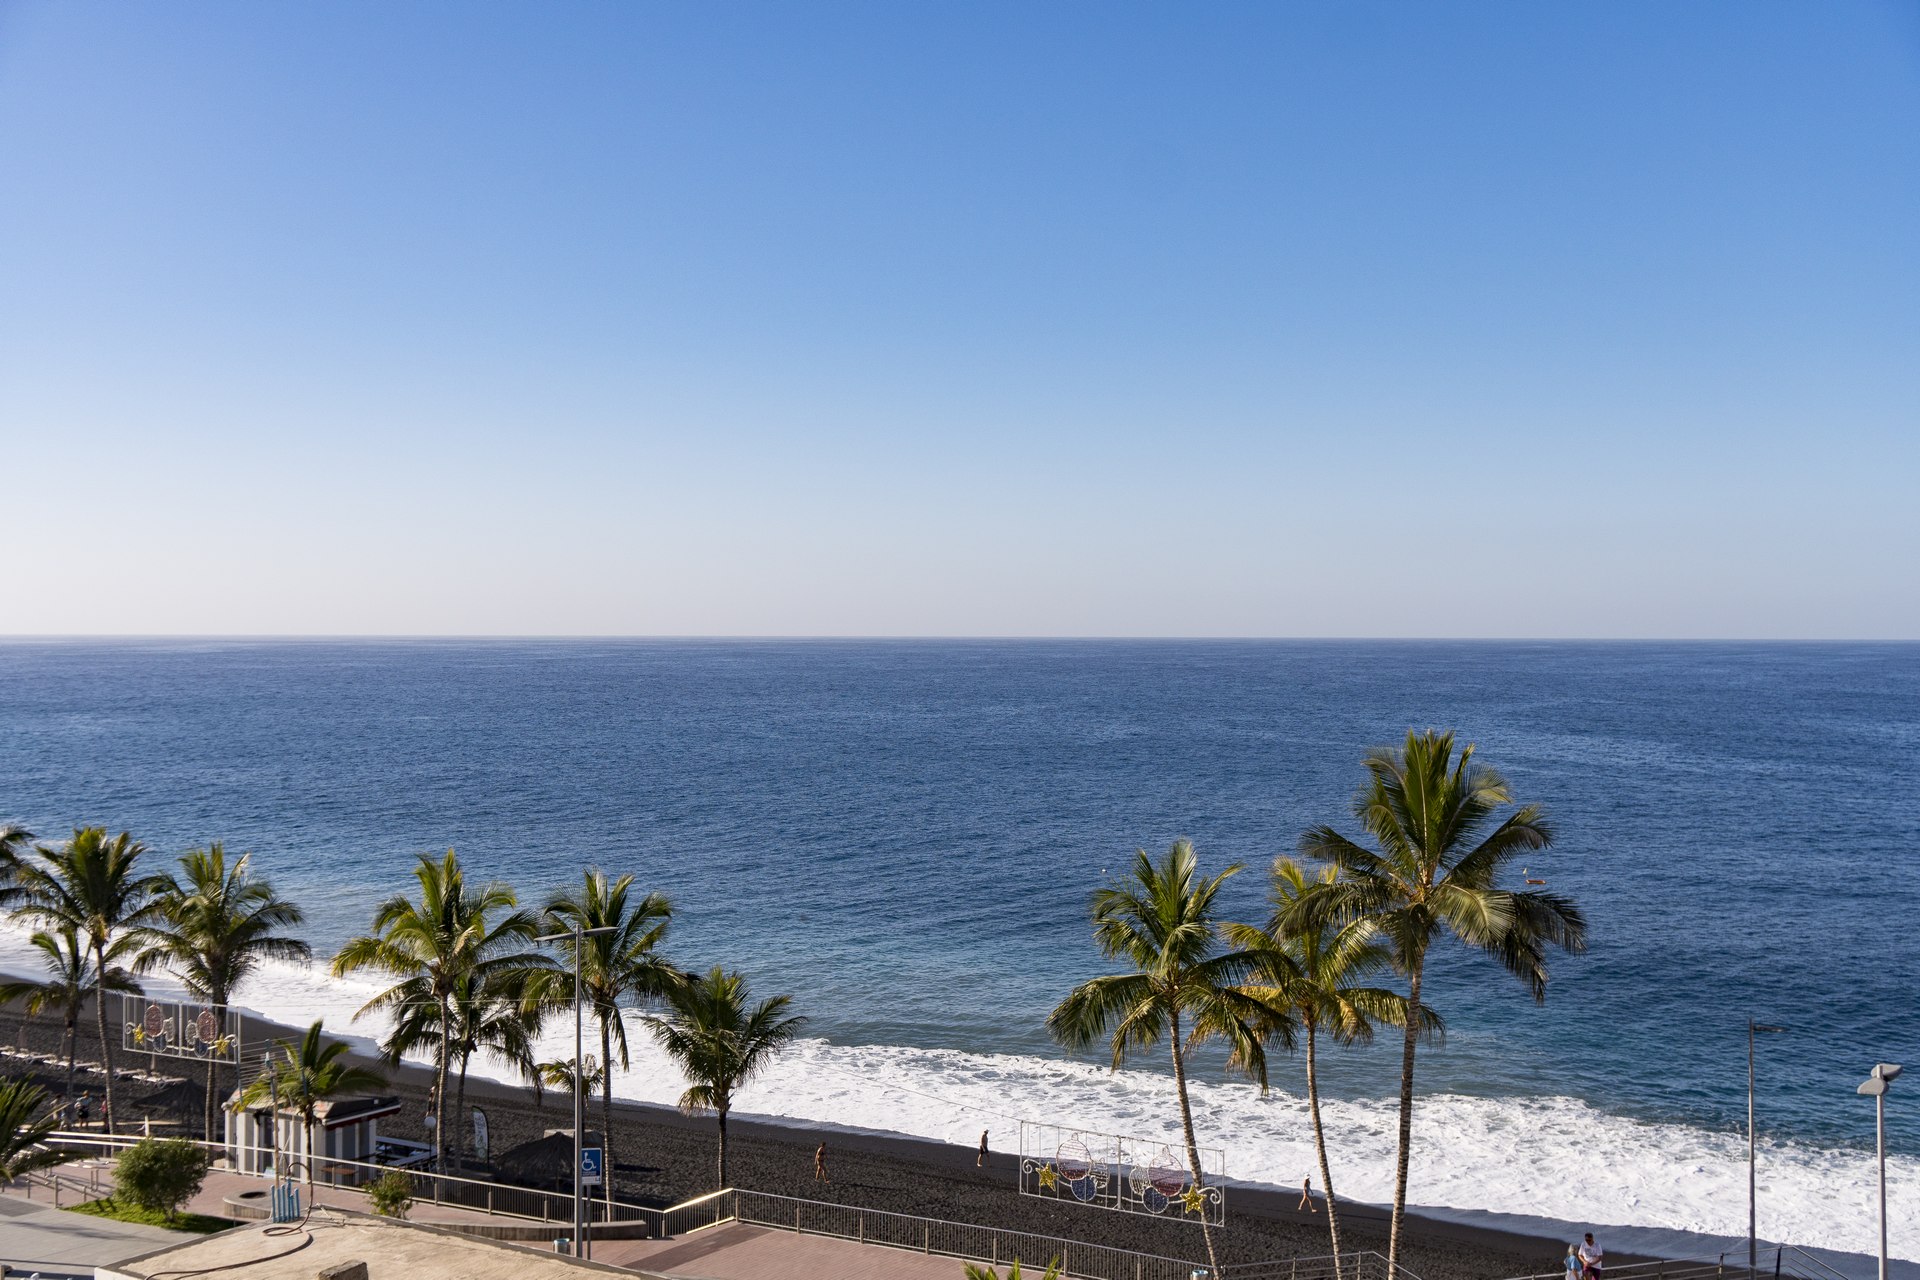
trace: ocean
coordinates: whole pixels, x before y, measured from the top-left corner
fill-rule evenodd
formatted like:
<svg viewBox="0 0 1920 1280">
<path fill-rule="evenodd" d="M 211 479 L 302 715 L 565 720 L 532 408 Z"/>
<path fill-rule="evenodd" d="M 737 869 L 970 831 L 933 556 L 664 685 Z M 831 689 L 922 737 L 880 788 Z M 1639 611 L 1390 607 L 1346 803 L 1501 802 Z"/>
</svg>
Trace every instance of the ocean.
<svg viewBox="0 0 1920 1280">
<path fill-rule="evenodd" d="M 1875 1060 L 1919 1065 L 1920 646 L 1887 644 L 989 641 L 155 641 L 0 642 L 0 812 L 53 839 L 82 823 L 128 829 L 163 854 L 222 839 L 304 907 L 317 954 L 364 928 L 378 899 L 408 887 L 413 856 L 455 847 L 472 874 L 504 878 L 533 903 L 589 865 L 634 874 L 677 906 L 669 953 L 684 966 L 741 968 L 761 993 L 790 992 L 810 1019 L 808 1041 L 741 1101 L 746 1112 L 852 1127 L 1016 1148 L 1022 1118 L 1150 1137 L 1174 1132 L 1169 1082 L 1158 1061 L 1111 1074 L 1100 1056 L 1070 1061 L 1045 1036 L 1045 1015 L 1077 980 L 1104 970 L 1088 934 L 1087 895 L 1134 853 L 1191 837 L 1208 868 L 1246 863 L 1224 898 L 1229 916 L 1262 919 L 1266 866 L 1313 823 L 1356 829 L 1348 808 L 1365 750 L 1426 726 L 1453 728 L 1557 823 L 1560 839 L 1527 867 L 1588 912 L 1591 951 L 1557 958 L 1542 1006 L 1487 959 L 1440 947 L 1427 992 L 1450 1026 L 1445 1047 L 1421 1054 L 1411 1203 L 1428 1211 L 1546 1231 L 1588 1223 L 1651 1245 L 1662 1231 L 1745 1237 L 1746 1019 L 1789 1027 L 1759 1044 L 1761 1235 L 1856 1254 L 1874 1247 L 1873 1107 L 1853 1091 Z M 1205 1142 L 1222 1149 L 1230 1178 L 1293 1186 L 1313 1168 L 1298 1062 L 1281 1056 L 1268 1095 L 1213 1071 L 1196 1087 Z M 1396 1051 L 1383 1045 L 1327 1055 L 1330 1141 L 1339 1191 L 1375 1203 L 1391 1198 Z M 344 1029 L 367 986 L 287 967 L 265 973 L 239 1003 Z M 1895 1088 L 1889 1111 L 1895 1255 L 1920 1261 L 1920 1105 Z M 671 1102 L 679 1081 L 650 1047 L 617 1083 L 626 1096 Z M 17 933 L 0 946 L 0 964 L 22 958 Z"/>
</svg>

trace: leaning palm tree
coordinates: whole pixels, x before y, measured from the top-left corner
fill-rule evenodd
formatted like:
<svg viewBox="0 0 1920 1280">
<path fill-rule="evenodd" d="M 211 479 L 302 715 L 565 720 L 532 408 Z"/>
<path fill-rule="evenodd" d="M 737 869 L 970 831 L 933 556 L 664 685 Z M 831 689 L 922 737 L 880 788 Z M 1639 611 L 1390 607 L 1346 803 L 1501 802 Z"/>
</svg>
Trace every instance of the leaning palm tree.
<svg viewBox="0 0 1920 1280">
<path fill-rule="evenodd" d="M 707 975 L 694 977 L 668 992 L 668 1014 L 644 1019 L 660 1044 L 677 1063 L 690 1083 L 677 1104 L 686 1114 L 715 1113 L 718 1120 L 718 1187 L 724 1189 L 727 1184 L 727 1119 L 736 1091 L 767 1067 L 799 1034 L 807 1019 L 789 1013 L 792 997 L 778 994 L 750 1007 L 746 977 L 715 966 Z"/>
<path fill-rule="evenodd" d="M 590 1060 L 583 1064 L 583 1069 L 577 1073 L 573 1060 L 552 1060 L 535 1064 L 535 1078 L 539 1087 L 550 1088 L 563 1092 L 571 1099 L 577 1087 L 583 1086 L 590 1092 L 596 1088 L 605 1070 L 598 1064 Z"/>
<path fill-rule="evenodd" d="M 311 957 L 309 946 L 285 932 L 304 921 L 298 906 L 278 896 L 269 881 L 250 877 L 250 852 L 229 864 L 222 843 L 214 842 L 208 848 L 192 850 L 179 858 L 180 874 L 169 877 L 160 897 L 164 923 L 159 926 L 156 945 L 145 959 L 148 966 L 164 963 L 181 980 L 191 995 L 213 1007 L 223 1019 L 233 991 L 267 959 L 303 961 Z M 209 1051 L 204 1109 L 204 1137 L 213 1142 L 219 1054 Z M 222 1025 L 216 1039 L 226 1035 Z"/>
<path fill-rule="evenodd" d="M 0 984 L 0 1003 L 22 1002 L 26 1015 L 33 1016 L 56 1009 L 63 1017 L 67 1061 L 65 1099 L 72 1100 L 77 1072 L 77 1025 L 90 993 L 102 989 L 112 992 L 137 993 L 140 989 L 128 967 L 138 961 L 139 941 L 128 937 L 115 938 L 107 949 L 108 968 L 103 981 L 95 978 L 89 949 L 71 926 L 51 931 L 36 931 L 28 942 L 41 953 L 41 965 L 48 977 L 43 981 L 19 980 Z"/>
<path fill-rule="evenodd" d="M 603 1129 L 606 1169 L 614 1169 L 612 1138 L 612 1076 L 615 1050 L 622 1070 L 630 1068 L 628 1037 L 621 1005 L 638 998 L 665 997 L 684 981 L 684 975 L 664 958 L 659 951 L 672 921 L 669 900 L 655 892 L 634 899 L 632 874 L 610 880 L 603 871 L 587 870 L 580 891 L 556 894 L 545 907 L 551 931 L 566 931 L 578 926 L 583 933 L 578 969 L 583 999 L 594 1014 L 601 1040 Z M 564 937 L 558 942 L 563 966 L 550 975 L 548 998 L 553 1003 L 572 1003 L 573 993 L 570 975 L 575 967 L 572 938 Z M 612 932 L 587 937 L 596 928 Z"/>
<path fill-rule="evenodd" d="M 95 1011 L 105 1077 L 105 1116 L 108 1132 L 112 1134 L 116 1116 L 112 1043 L 108 1033 L 104 977 L 114 966 L 107 956 L 122 939 L 143 949 L 155 939 L 153 929 L 162 919 L 158 896 L 166 885 L 166 878 L 142 873 L 139 864 L 147 848 L 125 832 L 109 839 L 104 827 L 76 829 L 70 841 L 60 847 L 36 846 L 36 858 L 21 860 L 15 867 L 9 897 L 15 902 L 14 917 L 50 930 L 72 929 L 81 937 L 92 956 L 96 990 Z"/>
<path fill-rule="evenodd" d="M 60 1164 L 75 1158 L 75 1153 L 59 1151 L 44 1145 L 47 1137 L 58 1128 L 55 1110 L 46 1106 L 47 1096 L 43 1088 L 27 1080 L 0 1080 L 0 1181 L 11 1181 L 35 1170 Z"/>
<path fill-rule="evenodd" d="M 1250 980 L 1241 990 L 1263 1004 L 1289 1014 L 1304 1036 L 1306 1089 L 1325 1201 L 1336 1280 L 1341 1278 L 1341 1244 L 1337 1205 L 1323 1127 L 1317 1067 L 1318 1040 L 1322 1032 L 1342 1045 L 1370 1042 L 1375 1024 L 1404 1025 L 1407 1003 L 1399 993 L 1367 983 L 1391 964 L 1372 918 L 1362 917 L 1343 922 L 1323 921 L 1308 927 L 1296 927 L 1292 920 L 1297 902 L 1314 888 L 1332 883 L 1338 873 L 1330 866 L 1311 876 L 1295 859 L 1280 858 L 1273 863 L 1270 896 L 1272 914 L 1264 927 L 1230 923 L 1222 928 L 1227 941 L 1257 957 Z M 1427 1035 L 1436 1036 L 1442 1031 L 1438 1014 L 1422 1009 Z"/>
<path fill-rule="evenodd" d="M 1547 979 L 1546 950 L 1552 946 L 1575 952 L 1586 949 L 1586 922 L 1571 898 L 1541 891 L 1501 889 L 1499 875 L 1516 856 L 1551 845 L 1552 830 L 1539 806 L 1522 806 L 1495 822 L 1497 812 L 1513 800 L 1502 776 L 1474 761 L 1472 744 L 1455 754 L 1453 733 L 1409 732 L 1403 748 L 1376 748 L 1363 761 L 1370 777 L 1354 797 L 1353 812 L 1378 849 L 1366 848 L 1328 826 L 1313 827 L 1300 839 L 1300 853 L 1337 869 L 1337 878 L 1302 895 L 1287 914 L 1296 926 L 1310 930 L 1321 922 L 1370 918 L 1394 966 L 1408 981 L 1401 1069 L 1396 1183 L 1389 1238 L 1390 1271 L 1399 1261 L 1409 1162 L 1416 1046 L 1426 1026 L 1424 972 L 1432 942 L 1448 935 L 1497 959 L 1543 1001 Z"/>
<path fill-rule="evenodd" d="M 14 870 L 19 864 L 22 855 L 26 853 L 34 839 L 33 833 L 20 824 L 0 822 L 0 895 L 11 886 Z"/>
<path fill-rule="evenodd" d="M 543 1005 L 528 995 L 523 974 L 508 972 L 490 987 L 474 973 L 462 977 L 456 984 L 451 1003 L 450 1072 L 456 1076 L 454 1130 L 464 1136 L 466 1086 L 471 1059 L 485 1052 L 515 1068 L 523 1077 L 539 1087 L 539 1067 L 534 1061 L 533 1045 L 545 1012 Z M 439 1055 L 441 1027 L 437 1005 L 423 1003 L 409 1005 L 396 1012 L 396 1025 L 380 1045 L 387 1062 L 397 1064 L 409 1051 Z"/>
<path fill-rule="evenodd" d="M 518 909 L 513 889 L 498 881 L 470 888 L 451 848 L 441 859 L 421 854 L 414 872 L 420 889 L 418 901 L 397 894 L 377 907 L 369 934 L 351 939 L 333 959 L 330 970 L 337 976 L 369 970 L 398 980 L 367 1003 L 354 1016 L 390 1011 L 400 1022 L 411 1005 L 434 1010 L 434 1039 L 418 1047 L 431 1048 L 436 1070 L 435 1105 L 436 1171 L 442 1171 L 447 1147 L 446 1108 L 449 1073 L 457 1040 L 455 1004 L 463 990 L 484 989 L 551 965 L 549 958 L 525 949 L 538 931 L 534 914 Z M 414 1044 L 388 1044 L 388 1053 L 414 1051 Z"/>
<path fill-rule="evenodd" d="M 251 1082 L 234 1105 L 240 1111 L 277 1097 L 278 1105 L 299 1113 L 304 1127 L 305 1175 L 309 1189 L 313 1187 L 315 1156 L 313 1140 L 318 1104 L 333 1097 L 385 1087 L 386 1079 L 377 1071 L 343 1060 L 348 1048 L 343 1042 L 325 1040 L 322 1020 L 314 1021 L 297 1045 L 285 1040 L 275 1042 L 279 1053 L 270 1055 L 268 1071 Z"/>
<path fill-rule="evenodd" d="M 1237 863 L 1213 878 L 1201 879 L 1192 843 L 1181 839 L 1157 862 L 1143 850 L 1138 851 L 1130 880 L 1096 890 L 1091 903 L 1095 940 L 1105 957 L 1125 963 L 1129 972 L 1094 978 L 1074 988 L 1048 1018 L 1049 1031 L 1070 1051 L 1084 1050 L 1103 1037 L 1110 1037 L 1113 1070 L 1135 1051 L 1149 1050 L 1165 1039 L 1169 1044 L 1186 1152 L 1196 1192 L 1205 1186 L 1188 1093 L 1187 1057 L 1197 1045 L 1219 1039 L 1229 1049 L 1229 1065 L 1267 1086 L 1263 1038 L 1293 1045 L 1292 1019 L 1285 1011 L 1270 1008 L 1239 990 L 1255 961 L 1249 952 L 1224 950 L 1214 927 L 1214 903 L 1223 882 L 1243 869 Z M 1204 1207 L 1199 1215 L 1212 1275 L 1221 1274 L 1211 1225 Z"/>
</svg>

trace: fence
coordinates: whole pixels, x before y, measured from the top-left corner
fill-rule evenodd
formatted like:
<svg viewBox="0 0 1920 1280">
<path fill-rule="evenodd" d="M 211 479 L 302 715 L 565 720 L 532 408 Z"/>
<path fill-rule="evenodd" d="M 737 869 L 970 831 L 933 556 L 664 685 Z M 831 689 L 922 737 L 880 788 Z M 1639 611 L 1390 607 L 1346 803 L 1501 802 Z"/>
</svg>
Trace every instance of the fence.
<svg viewBox="0 0 1920 1280">
<path fill-rule="evenodd" d="M 809 1234 L 830 1236 L 928 1254 L 1000 1265 L 1019 1259 L 1024 1266 L 1038 1269 L 1057 1259 L 1066 1274 L 1091 1280 L 1190 1280 L 1196 1266 L 1195 1262 L 1059 1238 L 742 1190 L 733 1190 L 732 1217 L 739 1222 Z"/>
<path fill-rule="evenodd" d="M 1307 1257 L 1251 1264 L 1229 1265 L 1223 1267 L 1223 1280 L 1387 1280 L 1396 1274 L 1385 1256 L 1375 1251 L 1357 1251 L 1340 1254 L 1337 1259 L 1332 1255 Z M 1398 1280 L 1420 1280 L 1404 1267 L 1398 1267 Z"/>
<path fill-rule="evenodd" d="M 1723 1253 L 1711 1258 L 1664 1260 L 1604 1267 L 1605 1280 L 1746 1280 L 1749 1273 L 1744 1249 L 1731 1254 Z M 1759 1280 L 1850 1280 L 1846 1275 L 1812 1255 L 1792 1246 L 1773 1246 L 1762 1250 L 1752 1274 Z M 1565 1271 L 1556 1271 L 1511 1280 L 1564 1280 Z"/>
</svg>

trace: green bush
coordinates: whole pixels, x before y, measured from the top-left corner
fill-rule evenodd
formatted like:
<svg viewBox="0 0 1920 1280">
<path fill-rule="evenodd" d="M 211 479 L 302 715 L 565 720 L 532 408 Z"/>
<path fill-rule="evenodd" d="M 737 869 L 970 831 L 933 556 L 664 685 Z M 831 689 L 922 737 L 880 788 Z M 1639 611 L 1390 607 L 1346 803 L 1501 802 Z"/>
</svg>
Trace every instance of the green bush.
<svg viewBox="0 0 1920 1280">
<path fill-rule="evenodd" d="M 115 1199 L 171 1217 L 177 1216 L 180 1207 L 199 1190 L 211 1163 L 210 1155 L 196 1144 L 181 1138 L 157 1139 L 147 1138 L 127 1149 L 117 1160 Z"/>
<path fill-rule="evenodd" d="M 413 1202 L 412 1181 L 408 1174 L 402 1170 L 392 1169 L 365 1188 L 375 1212 L 381 1216 L 404 1219 Z"/>
</svg>

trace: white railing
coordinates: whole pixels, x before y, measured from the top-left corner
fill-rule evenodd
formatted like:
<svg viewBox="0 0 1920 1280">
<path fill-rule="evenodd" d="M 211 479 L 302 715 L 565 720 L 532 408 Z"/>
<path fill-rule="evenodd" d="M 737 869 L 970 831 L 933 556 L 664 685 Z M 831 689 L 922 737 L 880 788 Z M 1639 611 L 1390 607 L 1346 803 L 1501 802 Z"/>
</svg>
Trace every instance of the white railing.
<svg viewBox="0 0 1920 1280">
<path fill-rule="evenodd" d="M 1387 1280 L 1397 1276 L 1398 1280 L 1420 1280 L 1405 1267 L 1391 1268 L 1387 1258 L 1376 1251 L 1355 1251 L 1341 1253 L 1337 1259 L 1332 1255 L 1313 1256 L 1250 1264 L 1227 1265 L 1222 1268 L 1223 1280 Z"/>
<path fill-rule="evenodd" d="M 1604 1267 L 1604 1280 L 1746 1280 L 1749 1273 L 1744 1249 L 1709 1257 L 1661 1260 Z M 1793 1246 L 1768 1246 L 1761 1249 L 1753 1274 L 1759 1280 L 1848 1280 L 1845 1274 L 1810 1254 Z M 1564 1269 L 1510 1280 L 1564 1280 Z"/>
</svg>

